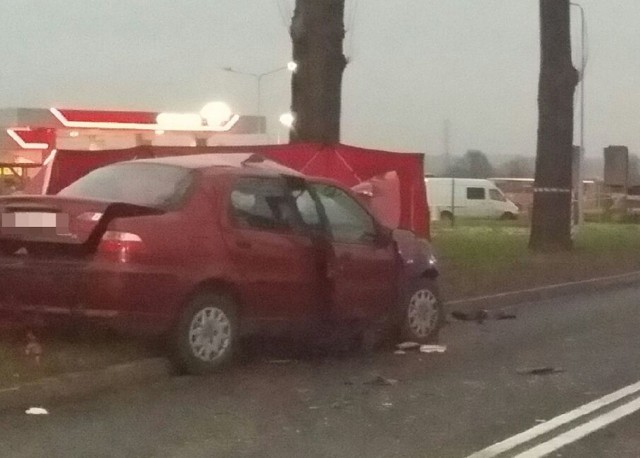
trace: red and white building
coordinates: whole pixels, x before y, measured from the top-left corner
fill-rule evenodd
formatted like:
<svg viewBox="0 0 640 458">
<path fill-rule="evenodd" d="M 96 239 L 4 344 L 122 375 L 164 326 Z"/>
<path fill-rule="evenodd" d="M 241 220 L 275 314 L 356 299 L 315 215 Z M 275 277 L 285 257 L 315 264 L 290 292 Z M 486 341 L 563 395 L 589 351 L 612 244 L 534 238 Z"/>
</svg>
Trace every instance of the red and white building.
<svg viewBox="0 0 640 458">
<path fill-rule="evenodd" d="M 123 149 L 143 145 L 166 146 L 214 146 L 251 145 L 268 143 L 265 118 L 257 116 L 241 116 L 230 113 L 214 113 L 218 116 L 205 117 L 208 113 L 166 113 L 135 111 L 117 111 L 52 108 L 46 109 L 12 108 L 0 110 L 0 175 L 33 176 L 55 149 L 75 150 L 104 150 Z"/>
</svg>

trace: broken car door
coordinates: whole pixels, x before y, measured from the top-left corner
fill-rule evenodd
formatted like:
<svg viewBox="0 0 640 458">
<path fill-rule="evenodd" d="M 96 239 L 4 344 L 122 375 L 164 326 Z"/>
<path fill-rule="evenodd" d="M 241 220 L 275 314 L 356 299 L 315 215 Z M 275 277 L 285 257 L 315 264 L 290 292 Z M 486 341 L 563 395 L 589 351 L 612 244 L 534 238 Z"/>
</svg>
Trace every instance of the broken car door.
<svg viewBox="0 0 640 458">
<path fill-rule="evenodd" d="M 363 319 L 372 318 L 382 313 L 394 304 L 396 299 L 398 271 L 396 250 L 390 240 L 383 236 L 372 216 L 351 195 L 335 186 L 315 183 L 313 187 L 319 199 L 326 217 L 331 238 L 332 252 L 329 260 L 328 273 L 332 286 L 334 311 L 336 318 L 347 319 Z"/>
<path fill-rule="evenodd" d="M 263 320 L 277 320 L 296 321 L 305 318 L 314 307 L 317 299 L 316 284 L 318 275 L 314 255 L 314 247 L 309 233 L 305 231 L 292 201 L 291 194 L 283 178 L 269 177 L 239 177 L 232 186 L 229 205 L 230 227 L 227 241 L 232 259 L 240 275 L 239 286 L 243 304 L 247 307 L 246 315 Z"/>
</svg>

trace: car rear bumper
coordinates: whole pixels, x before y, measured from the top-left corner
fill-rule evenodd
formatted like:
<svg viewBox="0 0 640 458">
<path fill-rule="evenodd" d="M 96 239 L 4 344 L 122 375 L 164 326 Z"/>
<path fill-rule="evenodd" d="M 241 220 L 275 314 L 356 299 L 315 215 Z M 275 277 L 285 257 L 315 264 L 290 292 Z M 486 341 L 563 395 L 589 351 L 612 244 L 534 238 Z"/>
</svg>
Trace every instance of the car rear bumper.
<svg viewBox="0 0 640 458">
<path fill-rule="evenodd" d="M 130 332 L 148 334 L 157 334 L 167 330 L 188 292 L 189 286 L 180 272 L 139 265 L 132 266 L 113 263 L 66 261 L 59 262 L 12 259 L 2 258 L 0 265 L 0 320 L 26 321 L 37 316 L 46 323 L 55 321 L 54 317 L 77 317 L 101 321 Z"/>
</svg>

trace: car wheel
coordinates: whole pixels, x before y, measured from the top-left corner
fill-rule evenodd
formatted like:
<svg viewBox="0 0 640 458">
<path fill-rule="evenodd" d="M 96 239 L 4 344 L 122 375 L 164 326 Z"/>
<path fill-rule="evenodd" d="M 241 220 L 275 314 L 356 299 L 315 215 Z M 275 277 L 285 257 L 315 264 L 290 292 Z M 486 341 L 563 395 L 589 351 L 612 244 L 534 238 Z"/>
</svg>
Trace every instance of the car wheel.
<svg viewBox="0 0 640 458">
<path fill-rule="evenodd" d="M 175 343 L 175 357 L 178 367 L 189 374 L 204 374 L 214 372 L 232 359 L 238 336 L 237 310 L 233 300 L 226 294 L 208 292 L 195 295 L 185 309 L 176 328 Z"/>
<path fill-rule="evenodd" d="M 421 278 L 414 283 L 403 299 L 402 310 L 401 338 L 405 340 L 421 343 L 428 343 L 437 341 L 440 328 L 444 320 L 444 315 L 441 302 L 439 296 L 436 282 L 431 279 Z"/>
<path fill-rule="evenodd" d="M 515 220 L 516 218 L 514 214 L 510 212 L 506 212 L 502 214 L 500 218 L 502 220 Z"/>
</svg>

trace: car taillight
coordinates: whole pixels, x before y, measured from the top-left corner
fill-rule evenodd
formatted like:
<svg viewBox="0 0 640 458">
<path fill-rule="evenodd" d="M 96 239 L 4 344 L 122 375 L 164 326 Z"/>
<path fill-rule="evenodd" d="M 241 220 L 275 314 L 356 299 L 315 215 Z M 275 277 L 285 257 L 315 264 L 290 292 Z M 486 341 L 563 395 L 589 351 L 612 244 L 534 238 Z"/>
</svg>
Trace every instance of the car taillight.
<svg viewBox="0 0 640 458">
<path fill-rule="evenodd" d="M 97 252 L 102 258 L 124 263 L 132 261 L 138 255 L 144 252 L 145 247 L 141 238 L 136 234 L 127 232 L 113 231 L 106 231 L 103 236 L 98 247 Z"/>
</svg>

